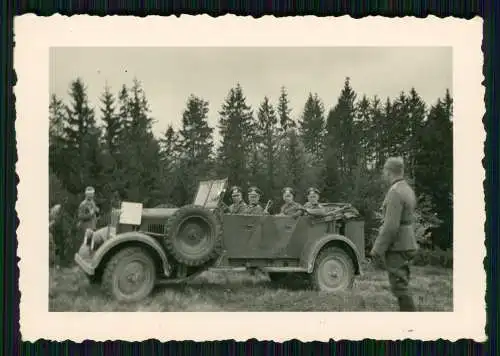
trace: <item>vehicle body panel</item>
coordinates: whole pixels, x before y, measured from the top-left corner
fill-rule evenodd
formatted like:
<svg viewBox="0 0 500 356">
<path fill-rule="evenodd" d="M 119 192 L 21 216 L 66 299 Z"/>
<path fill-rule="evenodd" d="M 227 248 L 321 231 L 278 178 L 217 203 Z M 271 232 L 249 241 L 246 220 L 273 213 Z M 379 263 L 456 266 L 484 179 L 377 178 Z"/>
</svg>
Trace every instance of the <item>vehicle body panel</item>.
<svg viewBox="0 0 500 356">
<path fill-rule="evenodd" d="M 117 247 L 131 242 L 145 245 L 153 249 L 157 253 L 157 257 L 161 260 L 162 269 L 164 274 L 168 275 L 170 272 L 170 267 L 167 256 L 161 244 L 154 238 L 140 232 L 134 231 L 119 234 L 107 240 L 95 251 L 85 251 L 85 246 L 81 247 L 79 252 L 75 256 L 75 260 L 87 274 L 93 275 L 103 259 L 113 250 Z"/>
<path fill-rule="evenodd" d="M 278 215 L 242 215 L 222 214 L 223 242 L 224 252 L 212 267 L 219 269 L 230 269 L 258 267 L 266 271 L 277 271 L 290 272 L 299 271 L 312 273 L 315 259 L 322 248 L 331 243 L 339 244 L 348 251 L 355 261 L 356 273 L 360 272 L 360 263 L 364 258 L 364 222 L 348 218 L 343 220 L 333 215 L 320 217 L 309 215 L 297 217 Z M 142 208 L 134 212 L 138 224 L 134 225 L 119 223 L 122 210 L 118 210 L 112 224 L 114 234 L 87 256 L 80 252 L 75 255 L 75 260 L 86 273 L 92 275 L 111 252 L 123 244 L 138 243 L 150 247 L 157 255 L 165 275 L 169 277 L 170 272 L 175 265 L 170 266 L 164 243 L 166 235 L 165 227 L 168 220 L 179 208 Z M 202 206 L 210 210 L 217 208 L 222 200 L 227 184 L 227 179 L 201 181 L 193 200 L 194 204 Z M 330 209 L 337 209 L 347 205 L 342 203 L 325 204 Z"/>
<path fill-rule="evenodd" d="M 300 265 L 306 269 L 310 274 L 313 270 L 315 260 L 322 248 L 329 243 L 336 242 L 338 246 L 342 247 L 346 251 L 350 250 L 352 253 L 354 258 L 354 262 L 356 269 L 357 274 L 361 273 L 361 263 L 362 259 L 357 247 L 350 239 L 342 235 L 338 234 L 329 234 L 321 237 L 321 238 L 313 240 L 314 239 L 309 239 L 307 244 L 304 247 L 300 260 Z"/>
<path fill-rule="evenodd" d="M 364 233 L 361 229 L 363 222 L 355 222 L 359 225 L 353 225 L 347 222 L 344 229 L 347 233 L 347 237 L 340 233 L 340 226 L 334 218 L 330 217 L 318 218 L 310 216 L 301 216 L 297 218 L 289 216 L 279 216 L 265 215 L 261 216 L 249 215 L 223 215 L 223 221 L 224 225 L 223 242 L 225 249 L 225 255 L 219 266 L 245 266 L 249 267 L 256 266 L 264 269 L 275 270 L 300 270 L 311 272 L 314 265 L 314 261 L 319 251 L 328 243 L 334 241 L 339 241 L 341 247 L 351 251 L 350 255 L 354 258 L 358 273 L 360 271 L 360 262 L 364 257 Z"/>
</svg>

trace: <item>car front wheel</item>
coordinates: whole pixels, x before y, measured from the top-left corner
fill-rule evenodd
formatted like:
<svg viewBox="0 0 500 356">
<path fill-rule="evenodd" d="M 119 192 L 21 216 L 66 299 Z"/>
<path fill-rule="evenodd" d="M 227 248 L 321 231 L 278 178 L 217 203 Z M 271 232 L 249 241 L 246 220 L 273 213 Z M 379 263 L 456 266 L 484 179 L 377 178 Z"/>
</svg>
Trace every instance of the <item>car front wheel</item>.
<svg viewBox="0 0 500 356">
<path fill-rule="evenodd" d="M 154 288 L 156 275 L 155 264 L 153 258 L 146 251 L 141 248 L 135 247 L 130 247 L 122 250 L 113 256 L 107 264 L 102 277 L 102 283 L 105 290 L 110 296 L 119 301 L 132 302 L 141 300 L 148 296 Z"/>
<path fill-rule="evenodd" d="M 321 251 L 315 262 L 314 270 L 311 277 L 314 286 L 317 290 L 331 292 L 335 292 L 345 290 L 352 287 L 355 273 L 354 265 L 351 258 L 343 249 L 336 247 L 330 247 Z"/>
</svg>

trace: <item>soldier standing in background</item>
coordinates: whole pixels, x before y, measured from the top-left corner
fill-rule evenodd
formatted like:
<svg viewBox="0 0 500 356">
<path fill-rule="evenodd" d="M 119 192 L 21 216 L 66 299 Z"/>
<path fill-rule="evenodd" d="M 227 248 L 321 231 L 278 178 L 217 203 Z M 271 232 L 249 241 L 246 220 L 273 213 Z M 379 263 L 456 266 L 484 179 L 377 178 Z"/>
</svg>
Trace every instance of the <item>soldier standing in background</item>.
<svg viewBox="0 0 500 356">
<path fill-rule="evenodd" d="M 390 157 L 386 162 L 383 169 L 383 177 L 390 185 L 382 205 L 383 222 L 371 252 L 375 266 L 386 270 L 393 295 L 397 297 L 400 311 L 416 311 L 412 295 L 409 290 L 410 272 L 410 263 L 418 248 L 414 228 L 414 213 L 416 206 L 416 198 L 413 190 L 404 178 L 404 163 L 401 157 Z"/>
<path fill-rule="evenodd" d="M 228 209 L 229 209 L 229 214 L 244 214 L 247 208 L 247 204 L 244 201 L 242 197 L 242 193 L 240 188 L 236 186 L 231 189 L 232 194 L 232 198 L 233 204 L 230 205 Z"/>
<path fill-rule="evenodd" d="M 247 209 L 245 213 L 249 215 L 263 215 L 265 214 L 264 210 L 260 204 L 259 203 L 261 192 L 257 187 L 254 186 L 249 188 L 248 195 L 248 205 Z"/>
<path fill-rule="evenodd" d="M 95 191 L 93 187 L 87 187 L 85 191 L 85 198 L 80 204 L 78 210 L 78 226 L 84 235 L 87 229 L 95 230 L 97 222 L 97 217 L 99 213 L 99 209 L 95 203 L 94 199 Z"/>
<path fill-rule="evenodd" d="M 289 187 L 286 187 L 282 190 L 283 194 L 283 199 L 285 203 L 283 204 L 281 208 L 280 215 L 288 215 L 296 217 L 300 216 L 303 212 L 303 208 L 300 204 L 295 201 L 294 202 L 294 197 L 295 193 L 293 189 Z"/>
</svg>

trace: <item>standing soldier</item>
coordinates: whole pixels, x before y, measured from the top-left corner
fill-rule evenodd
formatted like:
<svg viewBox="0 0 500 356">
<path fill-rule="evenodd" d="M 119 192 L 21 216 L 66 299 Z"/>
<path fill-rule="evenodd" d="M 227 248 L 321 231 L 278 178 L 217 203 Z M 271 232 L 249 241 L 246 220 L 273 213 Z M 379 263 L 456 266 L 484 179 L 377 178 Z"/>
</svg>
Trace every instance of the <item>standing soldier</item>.
<svg viewBox="0 0 500 356">
<path fill-rule="evenodd" d="M 393 295 L 397 297 L 400 311 L 416 311 L 412 295 L 409 290 L 410 270 L 409 265 L 418 248 L 414 230 L 414 213 L 416 206 L 416 198 L 413 190 L 404 178 L 404 163 L 401 157 L 392 157 L 386 160 L 383 170 L 383 177 L 390 185 L 382 205 L 383 222 L 377 238 L 371 251 L 375 266 L 386 269 Z"/>
<path fill-rule="evenodd" d="M 248 206 L 246 212 L 246 214 L 251 215 L 263 215 L 265 214 L 264 210 L 260 204 L 259 203 L 261 192 L 257 187 L 254 186 L 249 188 L 248 195 Z"/>
<path fill-rule="evenodd" d="M 303 211 L 303 207 L 298 202 L 294 201 L 294 197 L 295 193 L 293 189 L 289 187 L 286 187 L 282 190 L 284 203 L 281 208 L 280 215 L 289 215 L 295 217 L 302 215 Z"/>
<path fill-rule="evenodd" d="M 240 188 L 236 186 L 235 186 L 231 189 L 232 195 L 232 199 L 233 203 L 229 207 L 229 214 L 244 214 L 247 208 L 247 204 L 244 201 L 242 197 L 242 193 Z"/>
<path fill-rule="evenodd" d="M 85 199 L 80 203 L 78 211 L 78 225 L 84 235 L 87 229 L 96 230 L 97 217 L 99 213 L 99 209 L 95 203 L 94 198 L 95 191 L 93 187 L 87 187 L 85 191 Z"/>
<path fill-rule="evenodd" d="M 54 228 L 60 213 L 61 208 L 61 204 L 57 204 L 49 210 L 49 246 L 50 250 L 49 261 L 50 265 L 58 267 L 58 264 L 56 250 L 57 246 L 54 239 Z"/>
</svg>

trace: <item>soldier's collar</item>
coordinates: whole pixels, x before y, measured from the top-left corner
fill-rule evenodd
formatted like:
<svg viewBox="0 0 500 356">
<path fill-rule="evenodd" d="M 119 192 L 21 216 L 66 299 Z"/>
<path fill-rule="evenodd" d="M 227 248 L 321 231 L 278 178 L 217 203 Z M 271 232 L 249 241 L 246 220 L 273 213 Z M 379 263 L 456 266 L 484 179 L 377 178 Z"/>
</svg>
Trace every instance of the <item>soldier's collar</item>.
<svg viewBox="0 0 500 356">
<path fill-rule="evenodd" d="M 404 180 L 404 178 L 400 177 L 402 178 L 398 178 L 392 181 L 391 186 L 391 187 L 393 186 L 397 183 Z"/>
</svg>

